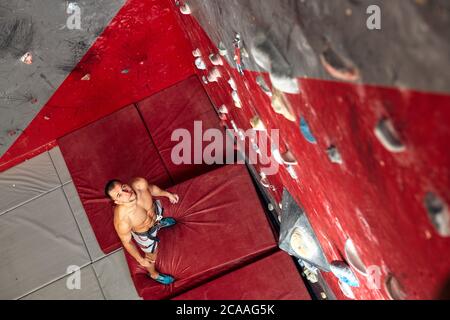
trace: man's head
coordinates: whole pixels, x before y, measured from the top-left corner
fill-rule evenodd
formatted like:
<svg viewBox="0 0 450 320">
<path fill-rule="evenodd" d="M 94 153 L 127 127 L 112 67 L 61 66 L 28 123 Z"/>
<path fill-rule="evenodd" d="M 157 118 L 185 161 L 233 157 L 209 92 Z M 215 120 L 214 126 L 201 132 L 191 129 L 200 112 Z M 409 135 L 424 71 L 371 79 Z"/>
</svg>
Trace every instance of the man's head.
<svg viewBox="0 0 450 320">
<path fill-rule="evenodd" d="M 115 204 L 124 204 L 134 202 L 136 199 L 136 194 L 132 188 L 128 185 L 123 183 L 120 180 L 115 179 L 108 181 L 105 187 L 105 195 L 114 201 Z"/>
</svg>

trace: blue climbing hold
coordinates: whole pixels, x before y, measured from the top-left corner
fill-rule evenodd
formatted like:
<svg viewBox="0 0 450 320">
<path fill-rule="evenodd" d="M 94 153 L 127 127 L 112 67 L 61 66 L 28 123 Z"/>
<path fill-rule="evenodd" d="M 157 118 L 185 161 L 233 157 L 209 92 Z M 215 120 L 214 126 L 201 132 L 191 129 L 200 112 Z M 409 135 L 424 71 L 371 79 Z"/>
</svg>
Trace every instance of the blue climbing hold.
<svg viewBox="0 0 450 320">
<path fill-rule="evenodd" d="M 300 129 L 302 134 L 307 141 L 313 144 L 316 144 L 317 142 L 310 129 L 307 123 L 303 117 L 301 117 L 300 122 Z"/>
<path fill-rule="evenodd" d="M 350 286 L 351 287 L 359 287 L 359 283 L 358 279 L 350 268 L 345 262 L 341 261 L 334 261 L 330 264 L 330 268 L 332 272 L 341 282 L 346 284 Z"/>
</svg>

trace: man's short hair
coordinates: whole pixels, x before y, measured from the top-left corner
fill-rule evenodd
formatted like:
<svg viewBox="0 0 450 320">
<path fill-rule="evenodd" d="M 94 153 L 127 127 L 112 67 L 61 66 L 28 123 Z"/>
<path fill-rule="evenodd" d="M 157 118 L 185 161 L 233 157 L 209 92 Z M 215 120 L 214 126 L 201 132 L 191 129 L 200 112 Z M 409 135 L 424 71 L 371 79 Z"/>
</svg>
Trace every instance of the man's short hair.
<svg viewBox="0 0 450 320">
<path fill-rule="evenodd" d="M 120 180 L 115 179 L 111 179 L 113 180 L 108 181 L 105 187 L 105 194 L 108 198 L 112 199 L 109 193 L 112 191 L 117 183 L 121 184 Z"/>
</svg>

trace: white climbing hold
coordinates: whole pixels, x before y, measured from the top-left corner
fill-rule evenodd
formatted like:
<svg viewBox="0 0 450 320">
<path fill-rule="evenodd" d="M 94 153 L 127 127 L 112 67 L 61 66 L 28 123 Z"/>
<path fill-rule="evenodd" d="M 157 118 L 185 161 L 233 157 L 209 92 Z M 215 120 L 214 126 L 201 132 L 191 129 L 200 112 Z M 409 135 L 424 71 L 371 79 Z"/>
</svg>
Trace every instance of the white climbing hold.
<svg viewBox="0 0 450 320">
<path fill-rule="evenodd" d="M 228 81 L 228 83 L 232 89 L 233 91 L 237 91 L 237 86 L 235 80 L 232 78 L 231 77 Z"/>
<path fill-rule="evenodd" d="M 338 150 L 335 146 L 331 145 L 327 150 L 327 153 L 330 161 L 333 163 L 338 164 L 342 164 L 343 162 L 342 158 Z"/>
<path fill-rule="evenodd" d="M 354 244 L 352 240 L 349 237 L 345 243 L 344 249 L 346 261 L 348 262 L 350 266 L 362 275 L 367 277 L 367 269 L 365 265 L 362 261 Z"/>
<path fill-rule="evenodd" d="M 262 121 L 259 116 L 257 116 L 257 115 L 250 119 L 250 123 L 253 129 L 259 131 L 265 131 L 267 130 L 266 127 Z"/>
<path fill-rule="evenodd" d="M 272 41 L 264 34 L 260 33 L 255 37 L 251 47 L 251 52 L 256 63 L 263 69 L 269 72 L 272 85 L 280 91 L 293 94 L 299 93 L 300 91 L 297 79 L 292 78 L 292 68 Z"/>
<path fill-rule="evenodd" d="M 200 57 L 202 56 L 201 52 L 199 48 L 196 49 L 192 51 L 192 55 L 195 57 Z"/>
<path fill-rule="evenodd" d="M 221 59 L 220 55 L 216 54 L 210 54 L 209 57 L 210 60 L 213 65 L 218 66 L 222 66 L 223 64 L 222 57 Z"/>
<path fill-rule="evenodd" d="M 284 165 L 293 166 L 298 165 L 298 162 L 293 155 L 289 150 L 282 154 L 281 154 L 279 149 L 275 147 L 272 147 L 271 151 L 274 158 L 278 163 Z"/>
<path fill-rule="evenodd" d="M 300 91 L 297 79 L 281 75 L 277 75 L 272 73 L 270 73 L 270 79 L 274 87 L 283 92 L 291 94 L 298 94 Z"/>
<path fill-rule="evenodd" d="M 288 100 L 284 97 L 283 93 L 277 90 L 274 90 L 272 97 L 271 103 L 273 110 L 277 113 L 282 115 L 288 120 L 294 122 L 296 121 L 296 118 Z"/>
<path fill-rule="evenodd" d="M 220 55 L 222 56 L 226 56 L 228 53 L 228 52 L 224 44 L 222 43 L 224 42 L 219 42 L 218 49 Z"/>
<path fill-rule="evenodd" d="M 31 65 L 33 61 L 32 53 L 30 52 L 28 52 L 24 54 L 20 59 L 20 61 L 28 65 Z"/>
<path fill-rule="evenodd" d="M 87 81 L 91 79 L 90 74 L 89 73 L 85 75 L 80 79 L 83 81 Z"/>
<path fill-rule="evenodd" d="M 227 114 L 229 113 L 228 110 L 228 109 L 225 105 L 221 105 L 218 109 L 219 114 L 220 113 Z"/>
<path fill-rule="evenodd" d="M 298 176 L 295 170 L 293 165 L 288 165 L 287 164 L 286 169 L 290 175 L 292 179 L 297 180 L 298 180 Z"/>
<path fill-rule="evenodd" d="M 340 288 L 342 292 L 346 297 L 350 299 L 355 300 L 356 298 L 350 286 L 347 284 L 339 280 L 338 283 Z"/>
<path fill-rule="evenodd" d="M 447 204 L 436 194 L 432 192 L 428 192 L 424 199 L 424 204 L 428 214 L 430 220 L 436 231 L 440 236 L 445 237 L 450 237 L 450 212 Z"/>
<path fill-rule="evenodd" d="M 204 61 L 201 57 L 199 57 L 195 59 L 195 67 L 196 65 L 197 69 L 202 70 L 206 70 L 207 68 L 207 67 Z"/>
<path fill-rule="evenodd" d="M 236 107 L 238 108 L 242 108 L 242 104 L 239 96 L 237 91 L 233 90 L 235 91 L 232 91 L 232 98 L 234 102 Z"/>
<path fill-rule="evenodd" d="M 269 87 L 266 83 L 263 77 L 261 76 L 257 76 L 256 81 L 256 82 L 261 89 L 267 96 L 272 97 L 272 93 Z"/>
<path fill-rule="evenodd" d="M 384 118 L 379 121 L 374 130 L 375 135 L 383 146 L 390 152 L 397 153 L 405 151 L 406 149 L 405 145 L 401 141 L 397 132 L 394 127 L 392 123 L 389 119 Z"/>
<path fill-rule="evenodd" d="M 184 5 L 180 6 L 180 12 L 183 14 L 187 15 L 191 14 L 191 10 L 188 4 L 186 2 Z"/>
<path fill-rule="evenodd" d="M 220 69 L 214 68 L 210 70 L 208 74 L 207 79 L 210 82 L 217 82 L 220 77 L 221 77 L 221 74 L 219 70 Z"/>
<path fill-rule="evenodd" d="M 385 282 L 385 289 L 389 296 L 391 300 L 404 300 L 407 298 L 407 294 L 405 292 L 403 288 L 395 276 L 391 274 L 389 274 Z"/>
<path fill-rule="evenodd" d="M 207 76 L 202 76 L 202 80 L 204 84 L 208 84 L 209 83 L 206 77 Z"/>
<path fill-rule="evenodd" d="M 267 71 L 270 71 L 272 65 L 271 58 L 271 54 L 272 48 L 265 35 L 263 34 L 258 34 L 254 39 L 251 48 L 252 55 L 256 63 L 262 68 Z"/>
</svg>

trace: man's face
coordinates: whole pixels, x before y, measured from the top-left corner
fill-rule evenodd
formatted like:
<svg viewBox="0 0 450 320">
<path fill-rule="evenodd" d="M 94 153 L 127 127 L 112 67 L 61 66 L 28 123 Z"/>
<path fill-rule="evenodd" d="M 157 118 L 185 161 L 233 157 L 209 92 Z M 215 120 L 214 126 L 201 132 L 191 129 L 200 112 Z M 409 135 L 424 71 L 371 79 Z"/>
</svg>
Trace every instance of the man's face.
<svg viewBox="0 0 450 320">
<path fill-rule="evenodd" d="M 111 190 L 109 194 L 113 201 L 117 204 L 124 204 L 134 202 L 136 199 L 136 194 L 132 188 L 129 185 L 120 183 L 116 183 L 113 190 Z"/>
</svg>

